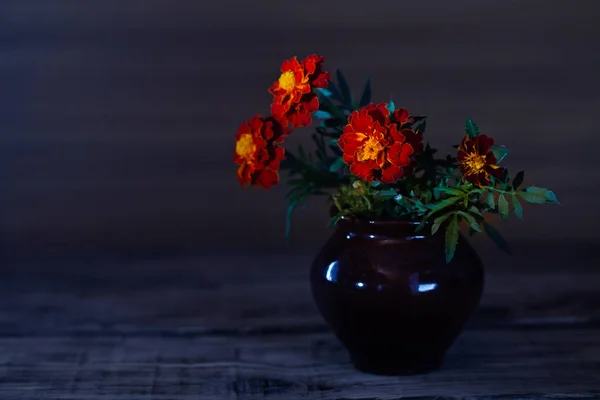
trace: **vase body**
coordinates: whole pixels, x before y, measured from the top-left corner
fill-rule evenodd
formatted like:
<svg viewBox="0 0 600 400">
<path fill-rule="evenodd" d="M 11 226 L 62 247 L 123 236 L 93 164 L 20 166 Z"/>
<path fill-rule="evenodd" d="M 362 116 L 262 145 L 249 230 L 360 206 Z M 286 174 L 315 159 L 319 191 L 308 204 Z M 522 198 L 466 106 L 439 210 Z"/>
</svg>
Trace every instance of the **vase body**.
<svg viewBox="0 0 600 400">
<path fill-rule="evenodd" d="M 440 367 L 446 352 L 460 333 L 465 323 L 479 303 L 483 291 L 484 276 L 481 261 L 469 243 L 461 236 L 453 260 L 449 263 L 445 262 L 444 237 L 442 231 L 432 237 L 429 233 L 415 232 L 416 221 L 366 221 L 343 219 L 337 223 L 334 233 L 314 260 L 311 271 L 311 285 L 313 296 L 322 315 L 349 353 L 354 366 L 364 372 L 388 375 L 423 373 Z"/>
</svg>

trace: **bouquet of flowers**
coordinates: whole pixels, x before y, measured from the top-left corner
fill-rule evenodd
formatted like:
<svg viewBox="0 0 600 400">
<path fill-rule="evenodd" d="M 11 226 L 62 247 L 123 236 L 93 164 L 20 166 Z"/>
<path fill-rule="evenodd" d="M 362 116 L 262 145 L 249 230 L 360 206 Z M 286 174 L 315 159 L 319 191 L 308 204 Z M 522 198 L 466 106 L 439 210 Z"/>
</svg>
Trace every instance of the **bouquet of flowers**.
<svg viewBox="0 0 600 400">
<path fill-rule="evenodd" d="M 522 201 L 533 203 L 558 203 L 555 193 L 547 189 L 534 186 L 523 188 L 524 171 L 511 177 L 502 163 L 508 153 L 508 148 L 494 144 L 494 139 L 482 133 L 470 117 L 466 119 L 465 134 L 454 153 L 443 158 L 436 158 L 437 150 L 424 143 L 427 116 L 411 115 L 405 108 L 397 108 L 393 101 L 372 103 L 370 79 L 366 83 L 359 100 L 352 95 L 344 75 L 338 69 L 335 84 L 330 73 L 324 70 L 324 57 L 314 54 L 300 61 L 295 57 L 283 62 L 279 78 L 268 90 L 273 96 L 269 117 L 257 115 L 242 123 L 235 138 L 234 162 L 239 165 L 237 175 L 242 186 L 255 186 L 267 189 L 279 182 L 279 170 L 288 171 L 290 190 L 286 196 L 287 206 L 286 236 L 289 235 L 290 218 L 297 206 L 313 195 L 325 195 L 332 201 L 334 212 L 332 218 L 334 224 L 341 218 L 400 220 L 419 220 L 416 230 L 428 229 L 433 234 L 445 234 L 446 262 L 453 258 L 459 235 L 459 226 L 463 222 L 471 234 L 484 231 L 501 249 L 510 252 L 507 243 L 498 232 L 483 216 L 487 213 L 495 213 L 506 219 L 512 214 L 522 219 Z M 282 147 L 293 128 L 311 126 L 313 118 L 320 121 L 311 136 L 316 149 L 311 155 L 300 145 L 294 155 Z"/>
</svg>

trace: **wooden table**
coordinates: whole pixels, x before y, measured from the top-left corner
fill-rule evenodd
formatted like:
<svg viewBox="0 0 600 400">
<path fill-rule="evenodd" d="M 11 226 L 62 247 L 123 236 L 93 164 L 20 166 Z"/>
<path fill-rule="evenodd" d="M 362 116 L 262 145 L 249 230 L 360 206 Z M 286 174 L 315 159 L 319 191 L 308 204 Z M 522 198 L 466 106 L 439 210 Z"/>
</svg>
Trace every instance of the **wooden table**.
<svg viewBox="0 0 600 400">
<path fill-rule="evenodd" d="M 208 255 L 101 258 L 84 256 L 51 260 L 15 259 L 3 262 L 0 274 L 0 399 L 26 398 L 79 399 L 353 399 L 600 399 L 600 303 L 598 271 L 528 268 L 517 262 L 509 269 L 489 268 L 486 291 L 480 310 L 449 353 L 442 369 L 427 375 L 404 377 L 382 377 L 359 373 L 349 365 L 347 355 L 322 320 L 313 303 L 308 284 L 309 254 L 233 255 Z"/>
</svg>

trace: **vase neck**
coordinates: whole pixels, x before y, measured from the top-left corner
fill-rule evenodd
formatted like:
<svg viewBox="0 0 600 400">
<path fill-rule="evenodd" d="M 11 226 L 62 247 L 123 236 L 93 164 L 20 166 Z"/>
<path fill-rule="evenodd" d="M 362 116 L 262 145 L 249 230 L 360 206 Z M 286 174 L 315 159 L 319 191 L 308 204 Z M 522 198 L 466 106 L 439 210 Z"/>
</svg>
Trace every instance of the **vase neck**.
<svg viewBox="0 0 600 400">
<path fill-rule="evenodd" d="M 382 235 L 394 237 L 423 236 L 429 236 L 428 229 L 423 229 L 417 232 L 416 230 L 419 224 L 419 221 L 401 220 L 365 220 L 349 218 L 344 217 L 337 222 L 337 229 L 342 232 L 347 233 L 367 234 Z"/>
</svg>

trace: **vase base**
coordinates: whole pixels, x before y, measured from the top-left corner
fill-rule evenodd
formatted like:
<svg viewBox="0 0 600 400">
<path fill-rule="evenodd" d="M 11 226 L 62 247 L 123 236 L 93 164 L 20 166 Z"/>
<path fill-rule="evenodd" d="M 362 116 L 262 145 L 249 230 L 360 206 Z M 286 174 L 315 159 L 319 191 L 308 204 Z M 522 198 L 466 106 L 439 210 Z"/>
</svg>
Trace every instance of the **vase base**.
<svg viewBox="0 0 600 400">
<path fill-rule="evenodd" d="M 356 369 L 362 372 L 375 375 L 397 376 L 402 375 L 413 375 L 429 373 L 440 368 L 444 360 L 444 356 L 437 357 L 413 359 L 397 359 L 388 361 L 379 359 L 362 359 L 352 358 L 352 363 Z"/>
</svg>

